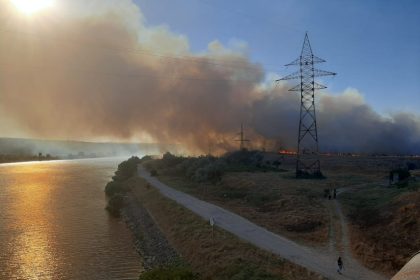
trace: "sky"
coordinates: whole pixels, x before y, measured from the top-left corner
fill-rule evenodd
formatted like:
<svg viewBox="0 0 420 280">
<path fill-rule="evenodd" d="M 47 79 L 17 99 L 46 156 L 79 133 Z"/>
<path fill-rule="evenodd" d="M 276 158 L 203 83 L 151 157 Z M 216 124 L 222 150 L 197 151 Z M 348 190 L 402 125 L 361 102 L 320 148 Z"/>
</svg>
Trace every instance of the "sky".
<svg viewBox="0 0 420 280">
<path fill-rule="evenodd" d="M 338 76 L 324 81 L 331 92 L 340 92 L 348 88 L 355 88 L 364 96 L 366 101 L 378 111 L 384 114 L 402 110 L 406 111 L 417 112 L 420 101 L 420 2 L 407 0 L 399 1 L 360 1 L 304 0 L 300 1 L 286 0 L 279 1 L 267 0 L 254 1 L 250 0 L 236 1 L 206 0 L 136 0 L 146 18 L 146 23 L 150 25 L 167 25 L 172 31 L 188 36 L 192 52 L 200 52 L 207 48 L 208 43 L 216 39 L 226 44 L 242 41 L 248 45 L 248 51 L 252 61 L 262 63 L 268 72 L 274 72 L 283 75 L 294 71 L 283 66 L 299 56 L 305 32 L 308 32 L 315 55 L 326 59 L 327 63 L 318 66 L 322 69 L 337 72 Z"/>
<path fill-rule="evenodd" d="M 0 136 L 93 141 L 152 142 L 178 144 L 188 153 L 198 154 L 209 151 L 209 144 L 218 154 L 236 149 L 238 132 L 243 122 L 251 148 L 295 149 L 299 118 L 299 94 L 287 90 L 297 81 L 276 83 L 276 79 L 298 70 L 284 65 L 295 60 L 300 54 L 304 36 L 308 32 L 314 54 L 328 61 L 317 65 L 320 69 L 336 72 L 337 76 L 318 79 L 329 89 L 316 92 L 316 111 L 321 151 L 408 154 L 420 154 L 419 69 L 417 65 L 420 60 L 419 16 L 420 4 L 413 1 L 390 2 L 386 1 L 284 1 L 134 0 L 0 0 Z"/>
</svg>

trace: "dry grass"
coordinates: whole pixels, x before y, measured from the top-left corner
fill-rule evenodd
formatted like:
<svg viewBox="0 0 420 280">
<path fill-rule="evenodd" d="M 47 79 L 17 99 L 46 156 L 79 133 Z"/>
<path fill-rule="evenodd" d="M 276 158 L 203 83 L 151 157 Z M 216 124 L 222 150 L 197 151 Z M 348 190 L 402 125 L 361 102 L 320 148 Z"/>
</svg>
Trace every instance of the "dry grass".
<svg viewBox="0 0 420 280">
<path fill-rule="evenodd" d="M 356 215 L 353 219 L 350 227 L 352 250 L 367 267 L 383 272 L 390 275 L 394 275 L 410 258 L 412 255 L 420 249 L 420 192 L 410 192 L 406 190 L 373 188 L 362 190 L 347 199 L 346 203 L 348 213 L 352 216 Z M 373 220 L 368 220 L 369 216 L 373 216 Z"/>
<path fill-rule="evenodd" d="M 323 196 L 325 189 L 384 184 L 387 179 L 387 168 L 393 164 L 394 158 L 384 163 L 382 158 L 344 157 L 323 157 L 322 162 L 327 179 L 321 180 L 296 180 L 293 171 L 285 172 L 231 172 L 224 175 L 221 182 L 214 184 L 207 183 L 201 184 L 193 182 L 183 177 L 165 174 L 164 170 L 159 170 L 159 179 L 171 186 L 185 192 L 228 209 L 276 233 L 281 234 L 297 242 L 307 245 L 322 247 L 327 245 L 331 234 L 331 228 L 336 226 L 330 224 L 332 221 Z M 282 168 L 293 170 L 295 162 L 295 157 L 282 157 Z M 280 158 L 278 155 L 270 155 L 267 159 L 272 161 Z"/>
<path fill-rule="evenodd" d="M 413 163 L 420 169 L 420 159 L 405 157 L 352 157 L 324 156 L 321 160 L 323 172 L 327 178 L 323 180 L 294 179 L 295 158 L 272 154 L 266 158 L 271 161 L 281 159 L 281 167 L 289 172 L 242 172 L 226 173 L 218 184 L 200 184 L 192 182 L 185 178 L 168 175 L 159 171 L 159 179 L 173 187 L 228 209 L 270 230 L 303 244 L 320 247 L 327 247 L 330 238 L 334 238 L 336 247 L 340 250 L 343 246 L 341 228 L 337 217 L 330 212 L 328 200 L 323 197 L 324 189 L 335 188 L 346 188 L 347 192 L 340 198 L 348 217 L 352 209 L 357 209 L 371 194 L 375 197 L 372 201 L 374 212 L 364 215 L 372 219 L 368 225 L 355 222 L 349 226 L 352 248 L 356 256 L 370 268 L 387 273 L 392 273 L 402 266 L 412 252 L 420 249 L 419 195 L 411 197 L 408 195 L 404 196 L 400 190 L 387 188 L 389 171 L 398 166 L 404 167 L 408 163 Z M 418 218 L 413 221 L 413 215 Z M 345 195 L 351 198 L 346 200 Z"/>
<path fill-rule="evenodd" d="M 166 198 L 140 178 L 133 178 L 131 181 L 133 192 L 141 203 L 146 207 L 172 245 L 191 266 L 195 272 L 199 272 L 203 279 L 230 279 L 236 275 L 237 279 L 246 279 L 237 277 L 246 271 L 249 279 L 322 279 L 322 278 L 314 273 L 255 247 L 218 228 L 214 229 L 214 238 L 211 229 L 208 223 L 185 208 Z M 251 278 L 250 274 L 256 278 Z"/>
<path fill-rule="evenodd" d="M 247 173 L 242 172 L 226 174 L 219 184 L 214 185 L 193 183 L 180 177 L 168 176 L 159 176 L 159 179 L 171 186 L 205 200 L 221 206 L 234 212 L 272 231 L 286 236 L 301 243 L 321 246 L 326 245 L 328 239 L 329 215 L 323 201 L 322 188 L 311 188 L 309 180 L 298 181 L 303 185 L 297 186 L 292 183 L 298 182 L 291 178 L 284 178 L 277 173 Z"/>
</svg>

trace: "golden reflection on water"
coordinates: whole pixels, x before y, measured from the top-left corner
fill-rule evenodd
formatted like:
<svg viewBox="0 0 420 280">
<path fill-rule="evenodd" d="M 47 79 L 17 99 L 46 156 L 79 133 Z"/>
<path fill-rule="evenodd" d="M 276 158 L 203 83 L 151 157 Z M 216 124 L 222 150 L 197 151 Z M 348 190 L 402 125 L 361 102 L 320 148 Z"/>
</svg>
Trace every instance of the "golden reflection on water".
<svg viewBox="0 0 420 280">
<path fill-rule="evenodd" d="M 44 210 L 49 201 L 50 194 L 51 190 L 50 186 L 54 185 L 53 181 L 54 176 L 49 176 L 49 174 L 44 172 L 40 172 L 39 167 L 33 166 L 25 166 L 21 172 L 25 174 L 25 178 L 28 182 L 25 186 L 25 191 L 19 193 L 17 198 L 19 207 L 16 210 L 16 214 L 15 218 L 18 224 L 32 231 L 27 231 L 20 235 L 15 245 L 19 250 L 15 251 L 16 257 L 22 265 L 20 275 L 27 279 L 37 279 L 42 276 L 42 279 L 53 279 L 42 272 L 50 270 L 54 266 L 54 259 L 49 248 L 49 244 L 48 240 L 52 239 L 51 232 L 51 217 Z M 18 177 L 20 172 L 13 172 L 13 169 L 11 174 L 15 173 Z"/>
<path fill-rule="evenodd" d="M 52 279 L 50 275 L 44 273 L 54 267 L 54 259 L 51 253 L 48 240 L 53 239 L 51 228 L 51 217 L 45 209 L 49 201 L 51 186 L 55 185 L 53 176 L 50 176 L 40 165 L 27 165 L 19 166 L 15 165 L 8 169 L 10 173 L 20 177 L 19 185 L 25 188 L 25 190 L 16 192 L 16 208 L 14 212 L 14 219 L 19 226 L 24 227 L 23 232 L 19 234 L 14 244 L 14 254 L 15 262 L 22 264 L 19 268 L 18 275 L 26 279 L 41 279 Z"/>
<path fill-rule="evenodd" d="M 133 247 L 131 236 L 124 224 L 117 220 L 110 218 L 104 210 L 105 202 L 103 187 L 115 168 L 115 163 L 86 163 L 61 162 L 57 163 L 43 163 L 21 164 L 0 166 L 0 279 L 121 279 L 137 279 L 140 271 L 140 259 Z"/>
</svg>

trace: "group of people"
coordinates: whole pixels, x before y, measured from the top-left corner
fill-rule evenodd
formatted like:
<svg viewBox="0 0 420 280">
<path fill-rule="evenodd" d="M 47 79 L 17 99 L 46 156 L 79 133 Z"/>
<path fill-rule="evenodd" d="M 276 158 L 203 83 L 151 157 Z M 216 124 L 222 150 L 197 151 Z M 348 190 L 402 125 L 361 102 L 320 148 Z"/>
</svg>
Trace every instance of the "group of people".
<svg viewBox="0 0 420 280">
<path fill-rule="evenodd" d="M 335 199 L 336 199 L 337 195 L 337 189 L 335 188 L 331 189 L 325 189 L 324 192 L 324 197 L 330 199 L 328 200 Z"/>
</svg>

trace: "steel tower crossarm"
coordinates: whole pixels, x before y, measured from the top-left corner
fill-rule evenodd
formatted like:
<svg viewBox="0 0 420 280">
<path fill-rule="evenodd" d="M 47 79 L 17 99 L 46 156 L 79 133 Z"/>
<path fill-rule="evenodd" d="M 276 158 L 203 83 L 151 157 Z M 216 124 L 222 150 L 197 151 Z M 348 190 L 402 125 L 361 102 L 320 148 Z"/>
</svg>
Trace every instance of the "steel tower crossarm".
<svg viewBox="0 0 420 280">
<path fill-rule="evenodd" d="M 315 77 L 335 76 L 335 73 L 314 68 L 315 64 L 327 62 L 325 60 L 314 55 L 309 40 L 308 35 L 306 33 L 300 57 L 285 66 L 299 66 L 299 70 L 277 80 L 282 81 L 300 79 L 300 84 L 293 87 L 288 91 L 300 91 L 300 95 L 301 99 L 297 154 L 296 169 L 296 177 L 322 177 L 319 156 L 319 152 L 318 131 L 316 115 L 315 90 L 325 89 L 325 86 L 315 82 Z"/>
</svg>

